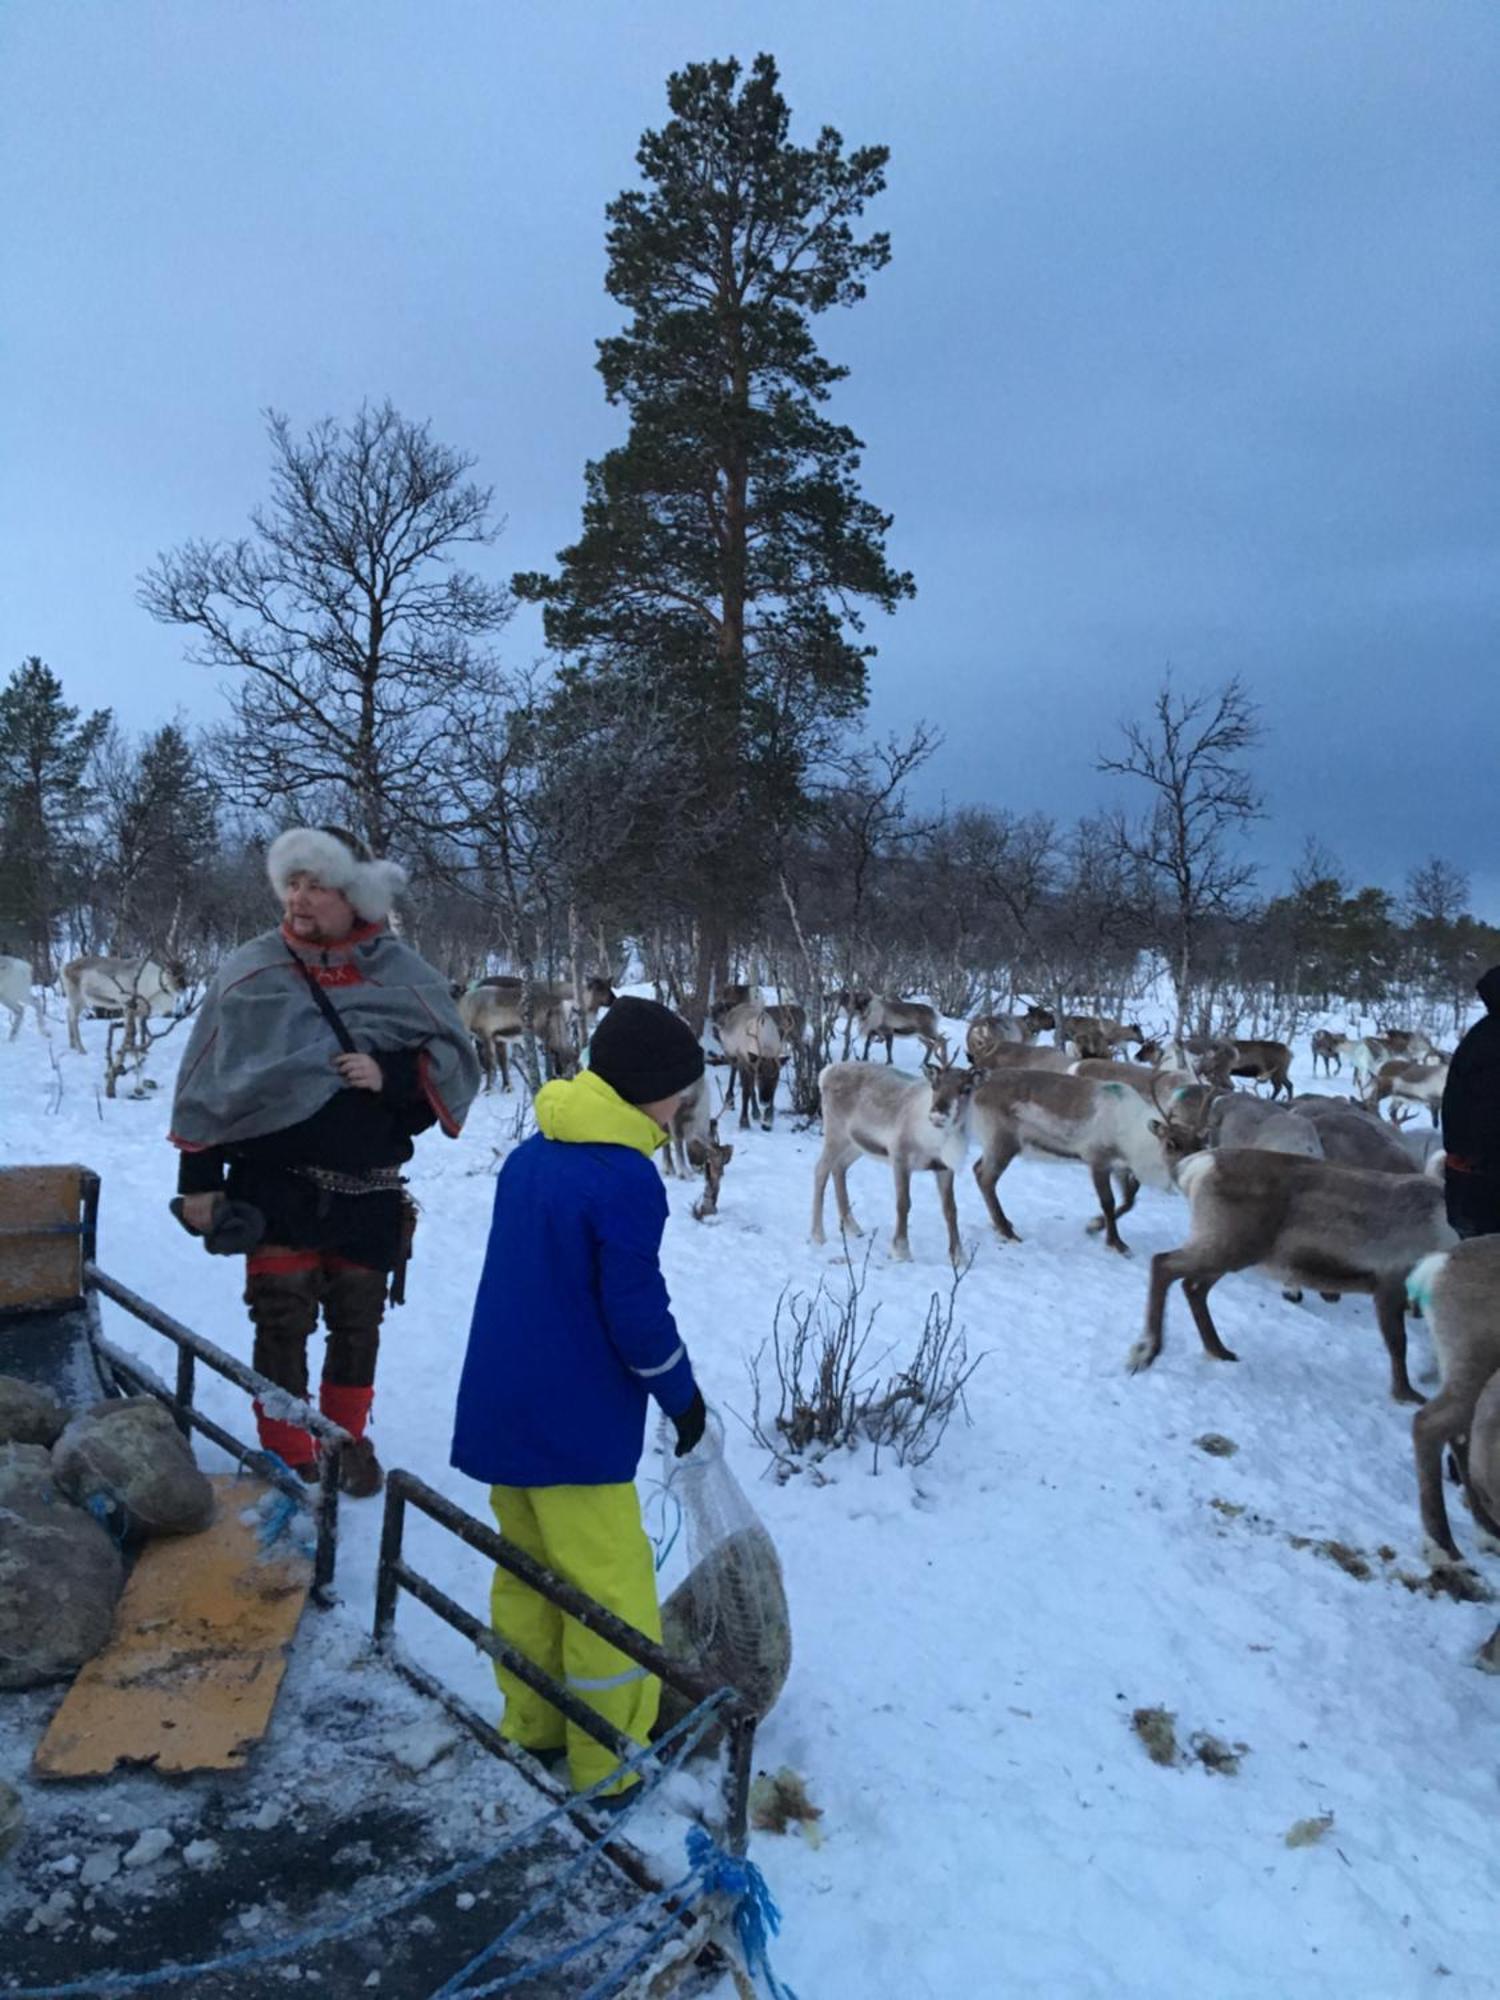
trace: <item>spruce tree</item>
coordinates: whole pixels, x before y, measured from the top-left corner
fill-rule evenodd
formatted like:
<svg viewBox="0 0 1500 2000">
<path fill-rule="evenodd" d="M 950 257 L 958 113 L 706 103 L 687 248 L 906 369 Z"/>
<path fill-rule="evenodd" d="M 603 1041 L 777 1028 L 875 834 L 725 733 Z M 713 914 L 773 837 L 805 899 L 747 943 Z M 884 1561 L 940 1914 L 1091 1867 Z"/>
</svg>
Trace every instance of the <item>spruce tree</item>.
<svg viewBox="0 0 1500 2000">
<path fill-rule="evenodd" d="M 701 987 L 721 967 L 729 923 L 744 917 L 770 844 L 801 815 L 809 770 L 863 706 L 871 647 L 862 638 L 865 606 L 891 611 L 915 586 L 885 560 L 890 518 L 860 495 L 860 440 L 824 407 L 846 370 L 817 351 L 811 318 L 864 297 L 866 278 L 889 261 L 887 236 L 855 234 L 863 209 L 884 187 L 886 147 L 845 148 L 839 133 L 825 126 L 812 145 L 794 144 L 773 58 L 761 54 L 744 80 L 737 61 L 694 64 L 668 79 L 669 123 L 644 137 L 637 156 L 644 183 L 609 205 L 607 291 L 630 315 L 623 331 L 598 343 L 606 397 L 630 413 L 627 441 L 587 467 L 582 536 L 559 555 L 559 573 L 518 575 L 517 594 L 543 604 L 548 643 L 568 659 L 557 703 L 564 724 L 584 682 L 596 720 L 598 683 L 613 688 L 622 729 L 647 712 L 673 746 L 662 780 L 677 827 L 697 837 L 674 844 L 674 885 L 697 906 Z M 691 851 L 690 881 L 682 879 L 682 846 Z M 645 850 L 627 859 L 650 871 Z"/>
<path fill-rule="evenodd" d="M 37 976 L 48 982 L 53 976 L 52 954 L 58 917 L 85 884 L 91 868 L 86 823 L 94 798 L 88 767 L 109 726 L 109 711 L 97 711 L 85 720 L 64 701 L 61 683 L 38 656 L 25 660 L 0 692 L 0 933 L 30 956 Z"/>
</svg>

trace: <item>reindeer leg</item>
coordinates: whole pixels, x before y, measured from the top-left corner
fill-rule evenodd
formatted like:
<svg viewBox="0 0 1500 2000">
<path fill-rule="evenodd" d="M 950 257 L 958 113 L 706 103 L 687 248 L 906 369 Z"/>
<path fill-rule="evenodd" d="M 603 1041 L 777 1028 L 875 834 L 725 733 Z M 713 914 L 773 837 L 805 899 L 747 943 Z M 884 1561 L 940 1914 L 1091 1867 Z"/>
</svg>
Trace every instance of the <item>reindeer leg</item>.
<svg viewBox="0 0 1500 2000">
<path fill-rule="evenodd" d="M 847 1236 L 860 1237 L 863 1233 L 852 1213 L 847 1188 L 847 1176 L 848 1168 L 858 1156 L 857 1152 L 843 1156 L 835 1165 L 833 1171 L 836 1198 L 839 1210 L 841 1227 Z"/>
<path fill-rule="evenodd" d="M 955 1175 L 952 1169 L 937 1168 L 935 1172 L 942 1212 L 948 1228 L 950 1260 L 956 1269 L 962 1261 L 962 1250 L 956 1206 L 955 1187 Z"/>
<path fill-rule="evenodd" d="M 1212 1358 L 1229 1362 L 1236 1362 L 1239 1357 L 1222 1342 L 1209 1312 L 1207 1301 L 1208 1292 L 1217 1280 L 1217 1273 L 1209 1276 L 1183 1274 L 1183 1290 L 1206 1353 Z"/>
<path fill-rule="evenodd" d="M 1151 1262 L 1145 1323 L 1141 1336 L 1132 1347 L 1127 1358 L 1128 1369 L 1133 1375 L 1154 1364 L 1162 1349 L 1165 1307 L 1171 1284 L 1180 1274 L 1181 1251 L 1156 1253 Z"/>
<path fill-rule="evenodd" d="M 749 1131 L 751 1106 L 754 1095 L 754 1075 L 753 1064 L 742 1061 L 739 1067 L 740 1093 L 740 1113 L 739 1128 L 743 1131 Z"/>
<path fill-rule="evenodd" d="M 1443 1391 L 1418 1411 L 1413 1420 L 1413 1444 L 1419 1490 L 1420 1513 L 1426 1539 L 1424 1554 L 1434 1566 L 1462 1562 L 1462 1556 L 1451 1530 L 1442 1489 L 1442 1456 L 1444 1444 L 1453 1444 L 1469 1418 L 1472 1399 Z"/>
<path fill-rule="evenodd" d="M 1405 1313 L 1405 1275 L 1394 1280 L 1386 1279 L 1375 1289 L 1374 1300 L 1377 1321 L 1390 1358 L 1392 1399 L 1402 1403 L 1422 1404 L 1426 1400 L 1412 1385 L 1407 1371 Z"/>
<path fill-rule="evenodd" d="M 997 1190 L 998 1180 L 1019 1149 L 1012 1145 L 1009 1151 L 984 1152 L 975 1162 L 973 1171 L 992 1222 L 1003 1241 L 1017 1242 L 1021 1240 L 999 1204 Z"/>
<path fill-rule="evenodd" d="M 1129 1255 L 1128 1248 L 1119 1235 L 1116 1226 L 1116 1214 L 1110 1170 L 1107 1165 L 1093 1164 L 1090 1169 L 1093 1184 L 1103 1220 L 1105 1243 L 1106 1247 L 1122 1255 Z"/>
<path fill-rule="evenodd" d="M 1117 1205 L 1116 1214 L 1117 1221 L 1130 1211 L 1134 1206 L 1142 1183 L 1127 1169 L 1121 1172 L 1120 1178 L 1121 1188 L 1124 1195 L 1123 1201 Z"/>
<path fill-rule="evenodd" d="M 831 1150 L 825 1145 L 815 1165 L 811 1238 L 813 1245 L 822 1246 L 825 1240 L 823 1225 L 823 1217 L 826 1186 L 832 1162 Z"/>
<path fill-rule="evenodd" d="M 898 1157 L 893 1157 L 892 1166 L 895 1189 L 896 1227 L 891 1246 L 891 1258 L 896 1261 L 910 1261 L 908 1230 L 911 1194 L 910 1168 Z"/>
<path fill-rule="evenodd" d="M 508 1049 L 504 1037 L 497 1037 L 494 1046 L 494 1060 L 500 1074 L 502 1091 L 508 1093 L 510 1089 L 510 1070 Z"/>
<path fill-rule="evenodd" d="M 892 1031 L 885 1030 L 886 1061 L 888 1066 L 893 1064 L 893 1048 L 894 1036 Z"/>
</svg>

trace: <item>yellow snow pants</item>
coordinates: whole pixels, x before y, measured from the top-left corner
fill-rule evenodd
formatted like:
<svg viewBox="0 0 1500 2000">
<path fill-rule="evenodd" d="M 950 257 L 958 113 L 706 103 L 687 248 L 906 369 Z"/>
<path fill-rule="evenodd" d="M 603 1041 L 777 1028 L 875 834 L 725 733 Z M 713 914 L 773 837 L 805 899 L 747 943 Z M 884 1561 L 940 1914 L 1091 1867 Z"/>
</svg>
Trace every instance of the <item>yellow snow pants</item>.
<svg viewBox="0 0 1500 2000">
<path fill-rule="evenodd" d="M 528 1487 L 493 1486 L 490 1499 L 502 1533 L 528 1554 L 654 1640 L 661 1640 L 661 1624 L 652 1549 L 642 1526 L 637 1488 L 630 1484 Z M 660 1681 L 503 1568 L 496 1567 L 492 1589 L 492 1622 L 497 1633 L 634 1741 L 646 1745 L 659 1708 Z M 506 1702 L 500 1734 L 532 1751 L 566 1746 L 571 1779 L 576 1790 L 592 1787 L 619 1767 L 613 1753 L 564 1718 L 552 1705 L 496 1662 L 496 1677 Z"/>
</svg>

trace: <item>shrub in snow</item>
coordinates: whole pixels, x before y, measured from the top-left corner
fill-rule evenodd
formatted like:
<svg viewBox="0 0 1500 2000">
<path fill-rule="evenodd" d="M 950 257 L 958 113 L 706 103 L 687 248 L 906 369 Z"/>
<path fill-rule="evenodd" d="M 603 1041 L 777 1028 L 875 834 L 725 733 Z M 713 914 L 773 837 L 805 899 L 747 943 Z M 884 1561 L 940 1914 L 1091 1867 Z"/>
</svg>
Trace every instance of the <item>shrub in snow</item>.
<svg viewBox="0 0 1500 2000">
<path fill-rule="evenodd" d="M 876 1375 L 889 1350 L 875 1362 L 865 1359 L 880 1308 L 864 1306 L 869 1250 L 862 1265 L 846 1264 L 842 1293 L 834 1293 L 822 1280 L 812 1295 L 785 1290 L 778 1299 L 770 1342 L 763 1344 L 749 1364 L 753 1397 L 752 1434 L 772 1455 L 782 1478 L 831 1452 L 868 1442 L 874 1445 L 876 1470 L 881 1449 L 891 1449 L 901 1465 L 922 1465 L 933 1456 L 964 1401 L 965 1387 L 984 1355 L 970 1357 L 963 1329 L 955 1325 L 957 1297 L 967 1266 L 957 1270 L 946 1293 L 933 1293 L 910 1361 L 887 1376 Z M 768 1344 L 777 1397 L 775 1414 L 766 1414 L 769 1385 L 763 1382 Z"/>
</svg>

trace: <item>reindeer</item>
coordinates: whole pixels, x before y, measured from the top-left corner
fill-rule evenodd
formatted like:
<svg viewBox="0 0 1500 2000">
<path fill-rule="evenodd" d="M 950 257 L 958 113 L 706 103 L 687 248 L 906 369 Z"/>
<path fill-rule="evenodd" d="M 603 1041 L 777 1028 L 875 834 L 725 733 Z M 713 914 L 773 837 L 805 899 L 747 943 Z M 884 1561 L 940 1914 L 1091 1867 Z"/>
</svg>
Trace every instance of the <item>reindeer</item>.
<svg viewBox="0 0 1500 2000">
<path fill-rule="evenodd" d="M 1136 1061 L 1161 1068 L 1193 1070 L 1198 1079 L 1221 1089 L 1228 1089 L 1238 1054 L 1238 1046 L 1234 1041 L 1207 1036 L 1190 1035 L 1180 1038 L 1164 1039 L 1158 1038 L 1143 1042 L 1136 1051 Z"/>
<path fill-rule="evenodd" d="M 940 1046 L 936 1010 L 929 1005 L 889 996 L 864 995 L 855 1015 L 857 1031 L 865 1036 L 864 1060 L 868 1061 L 871 1044 L 877 1039 L 885 1040 L 887 1064 L 893 1062 L 893 1043 L 896 1036 L 914 1035 L 921 1041 L 929 1058 L 936 1055 Z"/>
<path fill-rule="evenodd" d="M 769 1132 L 773 1126 L 775 1094 L 783 1063 L 790 1052 L 790 1043 L 776 1018 L 778 1011 L 749 1000 L 735 1006 L 711 1024 L 727 1058 L 738 1073 L 740 1084 L 740 1130 L 749 1129 L 752 1101 L 759 1098 L 762 1130 Z"/>
<path fill-rule="evenodd" d="M 25 959 L 0 955 L 0 1005 L 9 1010 L 12 1016 L 10 1040 L 17 1039 L 24 1021 L 25 1009 L 29 1004 L 34 1008 L 39 1031 L 45 1032 L 42 1000 L 33 987 L 31 964 Z"/>
<path fill-rule="evenodd" d="M 1424 1032 L 1382 1026 L 1378 1034 L 1393 1058 L 1400 1058 L 1418 1063 L 1429 1062 L 1439 1059 L 1436 1047 Z"/>
<path fill-rule="evenodd" d="M 1379 1068 L 1384 1062 L 1395 1059 L 1395 1052 L 1383 1038 L 1375 1036 L 1346 1037 L 1339 1039 L 1338 1048 L 1340 1055 L 1350 1058 L 1356 1095 L 1364 1102 Z"/>
<path fill-rule="evenodd" d="M 1316 1125 L 1325 1158 L 1337 1164 L 1397 1174 L 1419 1172 L 1424 1163 L 1389 1125 L 1351 1099 L 1306 1094 L 1297 1096 L 1289 1108 Z"/>
<path fill-rule="evenodd" d="M 174 959 L 162 964 L 150 958 L 135 958 L 85 956 L 73 960 L 63 967 L 62 978 L 68 1005 L 69 1044 L 78 1053 L 86 1053 L 78 1024 L 83 1011 L 110 1016 L 123 1016 L 126 1024 L 125 1041 L 127 1049 L 136 1046 L 139 1026 L 148 1018 L 170 1016 L 189 981 L 184 967 Z"/>
<path fill-rule="evenodd" d="M 1238 1359 L 1221 1341 L 1208 1310 L 1207 1293 L 1225 1274 L 1258 1266 L 1291 1287 L 1370 1293 L 1390 1360 L 1392 1397 L 1399 1402 L 1422 1402 L 1407 1376 L 1404 1308 L 1406 1275 L 1422 1257 L 1456 1240 L 1444 1214 L 1443 1190 L 1427 1175 L 1380 1173 L 1253 1149 L 1210 1151 L 1183 1162 L 1176 1177 L 1191 1206 L 1191 1230 L 1186 1244 L 1153 1257 L 1144 1331 L 1129 1353 L 1132 1374 L 1152 1365 L 1161 1351 L 1166 1300 L 1172 1282 L 1180 1279 L 1205 1351 L 1214 1360 Z"/>
<path fill-rule="evenodd" d="M 945 1059 L 925 1064 L 923 1079 L 909 1078 L 866 1063 L 836 1062 L 825 1067 L 818 1078 L 825 1140 L 815 1169 L 811 1238 L 815 1246 L 824 1244 L 823 1215 L 826 1184 L 832 1173 L 841 1228 L 850 1236 L 862 1234 L 851 1212 L 847 1188 L 847 1170 L 861 1154 L 890 1160 L 895 1188 L 896 1226 L 890 1253 L 894 1260 L 909 1261 L 908 1227 L 911 1175 L 924 1170 L 934 1172 L 948 1232 L 950 1261 L 957 1267 L 962 1259 L 953 1179 L 967 1152 L 970 1108 L 984 1071 L 952 1067 Z"/>
<path fill-rule="evenodd" d="M 1025 1014 L 994 1013 L 978 1016 L 967 1026 L 966 1047 L 971 1064 L 984 1064 L 992 1048 L 1030 1045 L 1042 1030 L 1041 1012 L 1032 1005 Z"/>
<path fill-rule="evenodd" d="M 725 1169 L 732 1160 L 735 1146 L 720 1142 L 716 1118 L 711 1115 L 709 1081 L 705 1074 L 684 1092 L 669 1127 L 669 1143 L 661 1156 L 665 1174 L 689 1180 L 700 1168 L 704 1176 L 705 1192 L 693 1209 L 694 1218 L 701 1220 L 716 1213 L 718 1197 Z"/>
<path fill-rule="evenodd" d="M 1147 1039 L 1139 1023 L 1125 1024 L 1111 1018 L 1095 1015 L 1069 1014 L 1064 1016 L 1064 1032 L 1079 1057 L 1095 1059 L 1107 1058 L 1115 1048 L 1130 1041 L 1144 1047 Z"/>
<path fill-rule="evenodd" d="M 1404 1060 L 1393 1060 L 1382 1064 L 1376 1074 L 1373 1087 L 1367 1100 L 1371 1109 L 1378 1110 L 1380 1103 L 1390 1100 L 1389 1116 L 1392 1122 L 1402 1122 L 1397 1115 L 1397 1103 L 1428 1108 L 1434 1130 L 1438 1126 L 1443 1095 L 1448 1076 L 1448 1063 L 1426 1063 Z"/>
<path fill-rule="evenodd" d="M 1342 1070 L 1341 1046 L 1344 1039 L 1333 1030 L 1320 1029 L 1313 1032 L 1311 1039 L 1311 1050 L 1313 1070 L 1316 1076 L 1320 1060 L 1326 1076 Z"/>
<path fill-rule="evenodd" d="M 1069 1051 L 1030 1043 L 995 1043 L 982 1053 L 971 1032 L 968 1049 L 971 1066 L 1008 1073 L 1014 1070 L 1047 1070 L 1067 1073 L 1078 1059 Z"/>
<path fill-rule="evenodd" d="M 1413 1419 L 1413 1443 L 1427 1559 L 1436 1567 L 1462 1560 L 1450 1527 L 1443 1494 L 1442 1457 L 1444 1446 L 1452 1448 L 1484 1550 L 1500 1554 L 1500 1450 L 1500 1236 L 1475 1237 L 1422 1258 L 1405 1281 L 1407 1296 L 1427 1320 L 1441 1371 L 1441 1388 Z"/>
<path fill-rule="evenodd" d="M 783 1058 L 790 1056 L 793 1047 L 805 1040 L 807 1027 L 807 1010 L 795 1003 L 773 1003 L 765 1006 L 763 1011 L 775 1026 L 783 1042 Z M 738 1069 L 732 1065 L 721 1109 L 728 1110 L 734 1107 Z M 719 1018 L 720 1010 L 716 1010 L 714 1019 Z"/>
<path fill-rule="evenodd" d="M 497 1064 L 504 1092 L 510 1090 L 508 1043 L 519 1039 L 527 1030 L 523 983 L 518 975 L 490 975 L 477 982 L 458 998 L 458 1013 L 473 1037 L 488 1091 L 492 1088 Z M 584 985 L 585 1015 L 580 1019 L 572 986 L 534 983 L 531 990 L 530 1021 L 543 1046 L 548 1076 L 568 1074 L 576 1065 L 580 1045 L 587 1036 L 589 1023 L 617 997 L 608 981 L 593 975 Z"/>
<path fill-rule="evenodd" d="M 1242 1093 L 1231 1092 L 1218 1095 L 1206 1114 L 1205 1137 L 1210 1149 L 1233 1149 L 1250 1148 L 1312 1159 L 1324 1158 L 1324 1147 L 1315 1121 L 1301 1113 L 1296 1104 L 1285 1106 Z"/>
<path fill-rule="evenodd" d="M 1099 1204 L 1106 1246 L 1122 1255 L 1129 1252 L 1117 1230 L 1117 1218 L 1134 1204 L 1134 1187 L 1117 1210 L 1110 1178 L 1112 1170 L 1125 1170 L 1134 1182 L 1165 1188 L 1172 1186 L 1174 1149 L 1188 1150 L 1195 1142 L 1185 1130 L 1156 1115 L 1138 1092 L 1121 1083 L 1051 1072 L 1017 1070 L 990 1078 L 975 1092 L 972 1125 L 981 1152 L 973 1171 L 992 1221 L 1003 1241 L 1021 1240 L 997 1200 L 997 1183 L 1007 1167 L 1022 1151 L 1047 1159 L 1080 1161 L 1089 1167 Z"/>
</svg>

